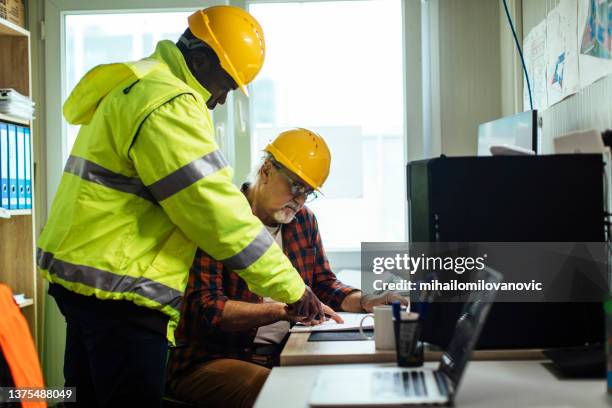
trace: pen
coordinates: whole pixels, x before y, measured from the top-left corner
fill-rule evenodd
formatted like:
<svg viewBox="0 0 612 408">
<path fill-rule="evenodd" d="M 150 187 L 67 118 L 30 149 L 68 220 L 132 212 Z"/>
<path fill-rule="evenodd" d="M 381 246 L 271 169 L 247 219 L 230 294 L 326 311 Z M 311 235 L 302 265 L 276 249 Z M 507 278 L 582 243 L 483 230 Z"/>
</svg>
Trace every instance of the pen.
<svg viewBox="0 0 612 408">
<path fill-rule="evenodd" d="M 401 303 L 397 300 L 392 302 L 392 310 L 393 316 L 396 321 L 400 321 L 401 319 L 400 320 Z"/>
</svg>

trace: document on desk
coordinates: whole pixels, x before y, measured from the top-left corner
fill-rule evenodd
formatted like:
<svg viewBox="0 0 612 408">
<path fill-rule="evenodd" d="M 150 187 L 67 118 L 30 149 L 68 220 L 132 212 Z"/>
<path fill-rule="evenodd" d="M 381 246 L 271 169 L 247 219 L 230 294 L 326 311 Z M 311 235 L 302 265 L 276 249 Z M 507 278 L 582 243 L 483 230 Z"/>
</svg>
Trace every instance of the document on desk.
<svg viewBox="0 0 612 408">
<path fill-rule="evenodd" d="M 344 323 L 340 324 L 331 319 L 319 325 L 313 326 L 308 326 L 298 323 L 291 328 L 290 332 L 294 333 L 305 332 L 316 332 L 335 331 L 358 330 L 362 319 L 368 313 L 357 313 L 339 312 L 338 314 L 344 321 Z M 372 318 L 364 320 L 363 329 L 372 329 L 374 326 L 374 319 Z"/>
</svg>

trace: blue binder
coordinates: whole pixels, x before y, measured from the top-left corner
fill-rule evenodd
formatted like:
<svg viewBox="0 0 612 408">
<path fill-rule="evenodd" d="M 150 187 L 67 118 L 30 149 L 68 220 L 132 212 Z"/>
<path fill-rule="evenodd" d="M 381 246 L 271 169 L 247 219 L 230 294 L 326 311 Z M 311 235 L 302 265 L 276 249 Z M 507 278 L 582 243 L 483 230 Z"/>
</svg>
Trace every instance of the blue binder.
<svg viewBox="0 0 612 408">
<path fill-rule="evenodd" d="M 7 209 L 9 208 L 9 202 L 8 193 L 9 189 L 8 172 L 8 124 L 0 122 L 0 207 Z"/>
<path fill-rule="evenodd" d="M 17 161 L 17 135 L 16 126 L 12 124 L 8 124 L 8 166 L 9 190 L 8 194 L 9 198 L 9 209 L 18 209 L 17 181 L 17 170 L 18 166 Z"/>
<path fill-rule="evenodd" d="M 26 198 L 25 195 L 26 193 L 25 184 L 25 130 L 23 126 L 17 126 L 17 209 L 25 209 Z"/>
<path fill-rule="evenodd" d="M 30 132 L 30 128 L 24 128 L 25 134 L 25 162 L 24 160 L 25 168 L 25 209 L 32 209 L 32 187 L 31 187 L 32 153 Z"/>
</svg>

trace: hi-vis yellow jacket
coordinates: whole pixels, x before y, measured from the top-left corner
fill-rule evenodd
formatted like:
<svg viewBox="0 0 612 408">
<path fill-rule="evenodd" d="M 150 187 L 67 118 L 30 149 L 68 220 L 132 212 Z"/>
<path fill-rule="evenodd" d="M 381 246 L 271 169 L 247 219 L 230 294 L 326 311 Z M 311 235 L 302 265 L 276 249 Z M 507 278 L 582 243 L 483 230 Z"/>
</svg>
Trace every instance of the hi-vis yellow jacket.
<svg viewBox="0 0 612 408">
<path fill-rule="evenodd" d="M 37 266 L 45 278 L 79 294 L 96 296 L 101 299 L 125 299 L 142 306 L 159 310 L 169 316 L 168 339 L 173 342 L 173 333 L 179 319 L 180 303 L 197 246 L 239 273 L 254 293 L 287 303 L 296 302 L 304 292 L 304 282 L 261 223 L 253 214 L 243 194 L 232 183 L 232 171 L 215 143 L 212 119 L 205 103 L 210 95 L 191 74 L 178 48 L 171 41 L 161 41 L 152 56 L 138 62 L 103 65 L 93 68 L 78 84 L 64 105 L 64 115 L 70 123 L 82 125 L 66 166 L 47 223 L 38 243 Z"/>
</svg>

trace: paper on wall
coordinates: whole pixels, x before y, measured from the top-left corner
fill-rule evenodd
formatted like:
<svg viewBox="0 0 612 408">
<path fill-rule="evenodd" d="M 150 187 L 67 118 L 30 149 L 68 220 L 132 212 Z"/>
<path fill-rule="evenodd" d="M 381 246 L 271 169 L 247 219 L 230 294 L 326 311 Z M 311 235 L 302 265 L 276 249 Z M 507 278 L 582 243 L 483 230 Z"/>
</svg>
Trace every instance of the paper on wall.
<svg viewBox="0 0 612 408">
<path fill-rule="evenodd" d="M 578 91 L 580 87 L 577 40 L 577 0 L 561 0 L 558 6 L 549 13 L 546 19 L 546 48 L 547 60 L 546 77 L 547 105 L 550 106 L 560 101 L 566 97 Z"/>
<path fill-rule="evenodd" d="M 540 110 L 545 109 L 548 105 L 546 83 L 546 66 L 547 62 L 546 53 L 546 20 L 544 20 L 532 29 L 525 39 L 523 48 L 525 63 L 530 81 L 533 99 L 533 108 Z M 524 85 L 524 90 L 523 105 L 525 110 L 530 109 L 529 97 L 527 83 L 525 80 Z"/>
<path fill-rule="evenodd" d="M 579 52 L 580 87 L 583 88 L 603 77 L 612 73 L 612 0 L 579 0 L 578 5 L 578 30 L 577 41 Z"/>
</svg>

